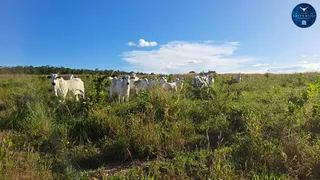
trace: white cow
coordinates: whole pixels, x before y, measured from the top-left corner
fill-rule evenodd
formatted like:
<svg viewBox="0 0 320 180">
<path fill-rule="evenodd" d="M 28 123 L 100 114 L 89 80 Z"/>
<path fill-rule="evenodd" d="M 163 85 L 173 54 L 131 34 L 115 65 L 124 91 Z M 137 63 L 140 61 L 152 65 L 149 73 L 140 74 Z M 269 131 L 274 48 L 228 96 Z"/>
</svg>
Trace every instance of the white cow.
<svg viewBox="0 0 320 180">
<path fill-rule="evenodd" d="M 176 82 L 167 82 L 166 78 L 165 77 L 161 77 L 159 82 L 160 82 L 161 85 L 164 90 L 169 91 L 175 91 L 176 93 L 177 89 L 177 85 Z"/>
<path fill-rule="evenodd" d="M 204 75 L 200 77 L 200 78 L 208 84 L 208 75 Z"/>
<path fill-rule="evenodd" d="M 77 101 L 79 100 L 79 95 L 81 95 L 83 99 L 84 97 L 84 82 L 79 78 L 77 78 L 69 80 L 65 80 L 57 74 L 50 74 L 52 75 L 47 77 L 50 78 L 51 78 L 51 83 L 53 86 L 55 95 L 60 98 L 64 101 L 66 96 L 67 96 L 67 93 L 70 92 L 75 96 Z"/>
<path fill-rule="evenodd" d="M 197 77 L 194 77 L 192 81 L 192 85 L 193 85 L 201 89 L 204 87 L 207 87 L 208 85 L 208 84 L 205 79 L 199 76 L 195 76 Z"/>
<path fill-rule="evenodd" d="M 184 79 L 183 78 L 179 79 L 181 78 L 176 78 L 175 82 L 177 86 L 178 89 L 179 87 L 179 89 L 183 87 Z"/>
<path fill-rule="evenodd" d="M 169 90 L 176 92 L 177 90 L 177 86 L 176 82 L 166 82 L 162 84 L 163 89 L 167 91 L 171 91 Z"/>
<path fill-rule="evenodd" d="M 118 79 L 116 76 L 114 77 L 108 77 L 108 79 L 112 81 L 112 84 L 110 86 L 106 87 L 104 87 L 107 92 L 109 92 L 109 98 L 112 98 L 112 96 L 116 91 L 116 83 Z"/>
<path fill-rule="evenodd" d="M 136 78 L 136 73 L 132 72 L 131 74 L 131 78 L 129 79 Z"/>
<path fill-rule="evenodd" d="M 214 79 L 213 75 L 209 75 L 208 78 L 208 85 L 211 87 L 215 86 L 214 85 Z"/>
<path fill-rule="evenodd" d="M 167 82 L 167 80 L 165 76 L 163 76 L 159 79 L 159 83 L 162 84 Z"/>
<path fill-rule="evenodd" d="M 130 77 L 131 76 L 127 75 L 120 79 L 117 79 L 116 83 L 115 84 L 115 91 L 118 95 L 118 101 L 121 102 L 129 101 L 130 89 Z"/>
<path fill-rule="evenodd" d="M 235 79 L 237 83 L 240 83 L 241 79 L 241 72 L 239 72 L 239 73 Z"/>
<path fill-rule="evenodd" d="M 156 78 L 153 78 L 149 80 L 149 82 L 148 89 L 153 88 L 158 82 Z"/>
<path fill-rule="evenodd" d="M 136 85 L 135 91 L 136 89 L 136 94 L 140 94 L 138 93 L 142 90 L 147 90 L 149 87 L 149 82 L 147 78 L 143 78 L 139 80 L 141 81 Z"/>
<path fill-rule="evenodd" d="M 130 83 L 130 88 L 131 90 L 135 90 L 136 88 L 137 83 L 138 85 L 139 78 L 135 76 L 137 75 L 133 72 L 132 74 L 131 72 Z"/>
</svg>

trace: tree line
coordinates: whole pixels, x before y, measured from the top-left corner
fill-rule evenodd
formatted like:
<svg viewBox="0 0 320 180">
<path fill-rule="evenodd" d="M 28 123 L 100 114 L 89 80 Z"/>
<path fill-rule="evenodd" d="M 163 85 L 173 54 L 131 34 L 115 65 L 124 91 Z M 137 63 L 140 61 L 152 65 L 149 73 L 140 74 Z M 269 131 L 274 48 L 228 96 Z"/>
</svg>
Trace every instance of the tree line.
<svg viewBox="0 0 320 180">
<path fill-rule="evenodd" d="M 133 72 L 129 72 L 117 70 L 111 70 L 103 69 L 105 70 L 99 69 L 97 68 L 93 70 L 91 69 L 81 69 L 67 68 L 62 66 L 58 67 L 46 65 L 47 66 L 0 66 L 0 74 L 22 74 L 41 75 L 54 73 L 65 74 L 109 74 L 113 72 L 116 74 L 128 74 Z M 155 75 L 155 73 L 149 73 L 151 74 L 140 72 L 134 72 L 138 75 Z M 196 73 L 195 71 L 191 71 L 188 73 Z M 209 73 L 215 73 L 215 71 L 209 71 Z M 201 71 L 200 74 L 202 74 Z"/>
<path fill-rule="evenodd" d="M 64 74 L 109 74 L 114 71 L 115 73 L 120 74 L 127 74 L 132 72 L 128 72 L 117 70 L 106 70 L 108 69 L 102 70 L 97 68 L 93 70 L 89 69 L 78 69 L 62 67 L 48 66 L 49 65 L 45 66 L 14 66 L 12 67 L 0 66 L 0 74 L 30 74 L 39 75 L 55 73 Z M 145 73 L 140 72 L 136 72 L 136 74 L 144 75 Z"/>
</svg>

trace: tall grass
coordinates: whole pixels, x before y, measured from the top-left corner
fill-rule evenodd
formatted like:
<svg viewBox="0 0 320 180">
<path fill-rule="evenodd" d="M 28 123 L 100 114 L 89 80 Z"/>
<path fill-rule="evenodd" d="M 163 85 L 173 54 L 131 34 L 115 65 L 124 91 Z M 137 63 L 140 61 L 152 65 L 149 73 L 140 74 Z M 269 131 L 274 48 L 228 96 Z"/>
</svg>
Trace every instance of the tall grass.
<svg viewBox="0 0 320 180">
<path fill-rule="evenodd" d="M 311 72 L 307 74 L 259 75 L 258 74 L 244 75 L 241 83 L 229 85 L 225 82 L 234 75 L 215 74 L 215 87 L 208 90 L 197 91 L 190 85 L 191 77 L 186 75 L 174 75 L 170 78 L 186 77 L 184 88 L 176 94 L 164 91 L 160 88 L 155 88 L 148 92 L 143 91 L 138 95 L 133 95 L 128 103 L 111 102 L 103 89 L 103 85 L 109 83 L 100 76 L 80 77 L 84 80 L 87 96 L 85 102 L 76 102 L 71 98 L 60 104 L 54 96 L 49 81 L 43 76 L 0 77 L 0 159 L 0 171 L 1 179 L 75 179 L 97 178 L 120 179 L 285 179 L 320 179 L 320 127 L 320 76 Z"/>
</svg>

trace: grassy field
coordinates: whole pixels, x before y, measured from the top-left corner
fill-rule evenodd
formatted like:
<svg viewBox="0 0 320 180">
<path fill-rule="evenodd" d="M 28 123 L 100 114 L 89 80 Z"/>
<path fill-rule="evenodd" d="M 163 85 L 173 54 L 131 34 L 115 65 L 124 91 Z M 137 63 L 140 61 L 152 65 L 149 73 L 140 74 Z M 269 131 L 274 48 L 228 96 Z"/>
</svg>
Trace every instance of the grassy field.
<svg viewBox="0 0 320 180">
<path fill-rule="evenodd" d="M 137 96 L 131 97 L 129 102 L 121 104 L 109 101 L 101 85 L 107 82 L 98 76 L 82 76 L 86 90 L 86 103 L 74 101 L 68 98 L 65 103 L 59 103 L 53 93 L 50 80 L 43 76 L 0 76 L 0 179 L 159 179 L 254 179 L 258 180 L 293 179 L 320 179 L 320 76 L 314 73 L 302 74 L 261 75 L 257 74 L 243 75 L 241 83 L 229 85 L 223 83 L 233 75 L 216 75 L 214 88 L 209 91 L 195 91 L 190 87 L 191 76 L 187 77 L 184 87 L 177 95 L 156 88 L 150 92 L 142 92 Z"/>
</svg>

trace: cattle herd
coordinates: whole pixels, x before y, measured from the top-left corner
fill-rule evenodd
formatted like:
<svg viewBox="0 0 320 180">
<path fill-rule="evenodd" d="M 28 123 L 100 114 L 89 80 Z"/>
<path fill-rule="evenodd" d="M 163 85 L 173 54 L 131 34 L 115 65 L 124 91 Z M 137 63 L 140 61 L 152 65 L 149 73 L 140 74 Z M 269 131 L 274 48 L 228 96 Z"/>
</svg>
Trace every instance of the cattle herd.
<svg viewBox="0 0 320 180">
<path fill-rule="evenodd" d="M 134 72 L 130 75 L 126 75 L 122 77 L 113 76 L 108 78 L 113 82 L 110 86 L 104 88 L 109 93 L 109 98 L 112 98 L 114 93 L 118 95 L 118 102 L 122 102 L 129 101 L 130 91 L 135 91 L 136 94 L 143 90 L 147 91 L 153 88 L 158 85 L 162 87 L 166 91 L 171 91 L 176 92 L 183 87 L 184 78 L 177 78 L 171 82 L 167 82 L 166 76 L 162 76 L 159 80 L 155 78 L 148 79 L 146 78 L 138 78 Z M 57 74 L 52 74 L 47 78 L 50 78 L 53 89 L 55 96 L 59 97 L 62 102 L 64 101 L 69 91 L 75 96 L 77 101 L 79 100 L 79 95 L 81 98 L 85 98 L 84 83 L 80 78 L 75 77 L 71 74 L 69 74 L 69 79 L 65 80 Z M 214 76 L 210 74 L 206 74 L 202 76 L 195 76 L 192 80 L 191 84 L 195 87 L 201 89 L 205 87 L 213 87 L 214 83 Z M 236 78 L 232 79 L 233 82 L 238 83 L 241 81 L 241 73 L 239 73 Z"/>
</svg>

